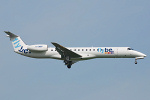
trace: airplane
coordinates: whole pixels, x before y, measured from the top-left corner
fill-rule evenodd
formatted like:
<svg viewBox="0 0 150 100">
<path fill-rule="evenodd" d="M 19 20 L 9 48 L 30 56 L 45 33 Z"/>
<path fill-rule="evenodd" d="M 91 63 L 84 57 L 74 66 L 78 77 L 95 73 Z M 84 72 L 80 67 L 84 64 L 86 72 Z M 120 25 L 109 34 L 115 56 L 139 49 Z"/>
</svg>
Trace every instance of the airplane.
<svg viewBox="0 0 150 100">
<path fill-rule="evenodd" d="M 50 58 L 59 60 L 63 60 L 65 64 L 70 69 L 72 65 L 73 64 L 79 61 L 87 60 L 97 58 L 135 58 L 135 64 L 137 64 L 137 60 L 140 59 L 145 59 L 143 58 L 147 56 L 146 55 L 142 53 L 132 49 L 133 48 L 127 47 L 64 47 L 57 43 L 53 42 L 50 42 L 56 47 L 48 47 L 48 45 L 42 44 L 30 45 L 26 45 L 19 36 L 16 35 L 8 31 L 4 31 L 10 39 L 10 40 L 12 43 L 14 50 L 14 52 L 22 55 L 25 56 L 33 58 Z"/>
</svg>

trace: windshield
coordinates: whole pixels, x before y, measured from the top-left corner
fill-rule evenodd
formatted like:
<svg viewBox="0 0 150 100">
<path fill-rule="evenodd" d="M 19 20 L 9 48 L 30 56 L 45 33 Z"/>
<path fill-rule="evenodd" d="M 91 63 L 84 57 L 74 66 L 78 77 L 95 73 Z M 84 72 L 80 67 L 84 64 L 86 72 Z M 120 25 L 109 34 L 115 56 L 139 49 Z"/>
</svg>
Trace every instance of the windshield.
<svg viewBox="0 0 150 100">
<path fill-rule="evenodd" d="M 129 48 L 126 49 L 129 50 L 133 50 L 135 49 Z"/>
</svg>

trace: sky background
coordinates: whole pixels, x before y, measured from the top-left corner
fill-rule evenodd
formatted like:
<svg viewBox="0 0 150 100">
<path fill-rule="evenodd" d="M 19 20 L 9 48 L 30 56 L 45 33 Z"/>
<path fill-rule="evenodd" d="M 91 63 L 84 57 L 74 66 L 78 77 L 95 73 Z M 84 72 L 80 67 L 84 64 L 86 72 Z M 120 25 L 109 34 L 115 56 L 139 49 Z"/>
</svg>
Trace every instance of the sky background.
<svg viewBox="0 0 150 100">
<path fill-rule="evenodd" d="M 78 0 L 9 0 L 1 0 L 0 7 L 0 50 L 1 48 L 0 56 L 0 100 L 150 100 L 150 60 L 149 56 L 150 46 L 150 0 Z M 61 61 L 50 59 L 36 59 L 24 57 L 13 52 L 13 48 L 9 39 L 3 31 L 10 31 L 21 37 L 26 44 L 48 44 L 48 46 L 53 47 L 52 42 L 57 42 L 66 47 L 90 47 L 94 46 L 99 47 L 105 46 L 116 47 L 124 47 L 128 46 L 147 55 L 147 57 L 143 60 L 139 60 L 137 65 L 134 64 L 134 59 L 96 59 L 79 62 L 73 65 L 71 69 L 67 69 L 62 60 Z"/>
</svg>

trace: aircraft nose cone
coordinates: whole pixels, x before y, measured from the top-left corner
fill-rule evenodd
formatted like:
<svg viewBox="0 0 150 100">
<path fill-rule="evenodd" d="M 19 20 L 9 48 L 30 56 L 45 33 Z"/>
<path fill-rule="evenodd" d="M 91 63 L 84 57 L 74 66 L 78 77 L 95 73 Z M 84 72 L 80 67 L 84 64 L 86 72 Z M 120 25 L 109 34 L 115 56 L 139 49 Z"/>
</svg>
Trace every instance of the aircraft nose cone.
<svg viewBox="0 0 150 100">
<path fill-rule="evenodd" d="M 146 57 L 148 55 L 144 55 L 146 54 L 140 52 L 136 52 L 137 56 L 142 57 Z"/>
<path fill-rule="evenodd" d="M 141 53 L 141 56 L 145 57 L 148 56 L 143 53 Z"/>
<path fill-rule="evenodd" d="M 148 56 L 144 54 L 144 57 Z"/>
</svg>

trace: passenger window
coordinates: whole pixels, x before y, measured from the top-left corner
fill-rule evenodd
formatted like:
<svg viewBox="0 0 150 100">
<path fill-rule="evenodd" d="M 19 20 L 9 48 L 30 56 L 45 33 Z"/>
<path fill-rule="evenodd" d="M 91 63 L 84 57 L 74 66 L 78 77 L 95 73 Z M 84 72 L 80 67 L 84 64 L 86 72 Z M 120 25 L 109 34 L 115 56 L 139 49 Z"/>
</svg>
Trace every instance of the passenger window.
<svg viewBox="0 0 150 100">
<path fill-rule="evenodd" d="M 76 49 L 73 50 L 76 51 Z"/>
<path fill-rule="evenodd" d="M 88 50 L 91 51 L 91 49 Z"/>
<path fill-rule="evenodd" d="M 77 50 L 80 51 L 80 49 Z"/>
<path fill-rule="evenodd" d="M 84 49 L 81 50 L 84 51 Z"/>
<path fill-rule="evenodd" d="M 92 50 L 95 51 L 95 49 Z"/>
</svg>

